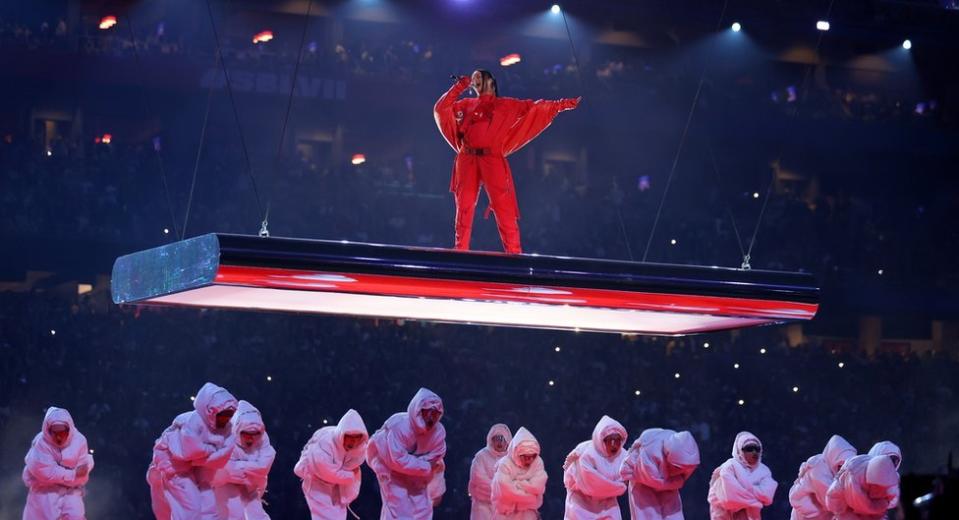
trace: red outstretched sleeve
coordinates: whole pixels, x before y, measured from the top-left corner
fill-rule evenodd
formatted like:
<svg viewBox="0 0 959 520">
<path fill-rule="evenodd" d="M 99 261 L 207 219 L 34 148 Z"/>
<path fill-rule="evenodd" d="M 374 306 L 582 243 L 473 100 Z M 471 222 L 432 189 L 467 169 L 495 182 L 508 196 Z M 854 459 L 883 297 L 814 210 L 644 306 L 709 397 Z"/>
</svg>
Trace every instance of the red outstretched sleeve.
<svg viewBox="0 0 959 520">
<path fill-rule="evenodd" d="M 575 99 L 562 99 L 560 100 L 513 100 L 507 105 L 512 112 L 511 117 L 516 121 L 508 128 L 503 144 L 503 155 L 508 156 L 517 151 L 534 139 L 548 127 L 559 112 L 575 108 L 579 101 Z"/>
</svg>

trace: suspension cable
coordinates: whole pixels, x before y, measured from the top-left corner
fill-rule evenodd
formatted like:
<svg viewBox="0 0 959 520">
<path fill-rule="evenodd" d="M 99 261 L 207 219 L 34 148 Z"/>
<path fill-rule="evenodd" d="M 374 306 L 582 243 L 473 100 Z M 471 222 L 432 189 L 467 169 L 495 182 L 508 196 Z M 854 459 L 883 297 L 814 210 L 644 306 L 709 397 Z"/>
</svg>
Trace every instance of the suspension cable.
<svg viewBox="0 0 959 520">
<path fill-rule="evenodd" d="M 239 116 L 231 81 L 225 61 L 222 57 L 222 52 L 211 4 L 210 0 L 206 0 L 206 4 L 209 15 L 210 22 L 216 46 L 216 53 L 224 75 L 225 82 L 238 132 L 250 182 L 255 198 L 258 214 L 262 217 L 264 214 L 259 192 L 253 171 L 249 153 Z"/>
<path fill-rule="evenodd" d="M 747 255 L 741 237 L 740 233 L 733 214 L 725 197 L 720 194 L 725 212 L 729 218 L 740 253 L 744 258 Z M 722 186 L 722 181 L 719 169 L 715 157 L 712 145 L 708 137 L 706 142 L 712 168 L 716 178 L 717 186 Z"/>
<path fill-rule="evenodd" d="M 763 203 L 750 242 L 749 247 L 743 258 L 742 269 L 747 270 L 751 268 L 750 262 L 752 253 L 760 227 L 762 223 L 767 206 L 775 181 L 776 170 L 774 170 L 771 178 L 766 190 Z M 789 122 L 795 124 L 800 106 L 804 102 L 808 95 L 811 73 L 815 65 L 815 63 L 806 67 L 801 87 L 801 95 L 791 112 Z M 819 53 L 825 32 L 820 30 L 813 54 L 817 64 L 819 61 Z M 836 0 L 830 0 L 826 13 L 825 19 L 829 19 Z M 777 160 L 777 164 L 781 164 L 783 152 L 781 151 Z"/>
<path fill-rule="evenodd" d="M 643 263 L 646 261 L 656 232 L 662 211 L 687 137 L 689 128 L 693 119 L 698 103 L 704 83 L 709 61 L 707 60 L 703 67 L 698 83 L 696 91 L 689 109 L 684 128 L 682 132 L 678 146 L 675 153 L 660 202 L 658 206 L 642 259 Z M 716 25 L 716 31 L 721 27 L 728 5 L 728 0 L 724 0 L 724 4 Z"/>
<path fill-rule="evenodd" d="M 172 228 L 174 232 L 174 236 L 179 236 L 182 240 L 182 235 L 179 231 L 170 193 L 168 180 L 159 146 L 154 145 L 153 147 L 161 179 L 164 194 L 170 216 Z M 136 66 L 139 72 L 137 75 L 142 82 L 145 77 L 139 54 L 136 35 L 133 20 L 131 15 L 127 15 L 127 26 L 132 42 Z M 146 86 L 141 83 L 140 88 L 142 101 L 146 112 L 146 116 L 157 113 L 152 108 L 149 98 L 146 93 Z"/>
<path fill-rule="evenodd" d="M 290 92 L 288 97 L 288 101 L 274 164 L 274 183 L 280 167 L 280 160 L 282 153 L 285 140 L 286 132 L 291 112 L 297 79 L 310 20 L 313 2 L 313 0 L 309 0 L 298 53 L 291 82 Z M 269 231 L 268 226 L 272 203 L 273 185 L 271 184 L 268 192 L 269 195 L 267 200 L 266 209 L 259 234 L 263 237 L 269 237 Z"/>
<path fill-rule="evenodd" d="M 205 137 L 211 109 L 214 82 L 211 82 L 208 93 L 205 113 L 200 135 L 188 199 L 185 212 L 183 228 L 181 239 L 185 236 L 188 225 L 200 163 L 203 149 L 205 142 Z M 219 52 L 214 52 L 214 71 L 216 68 L 216 62 L 219 58 Z"/>
</svg>

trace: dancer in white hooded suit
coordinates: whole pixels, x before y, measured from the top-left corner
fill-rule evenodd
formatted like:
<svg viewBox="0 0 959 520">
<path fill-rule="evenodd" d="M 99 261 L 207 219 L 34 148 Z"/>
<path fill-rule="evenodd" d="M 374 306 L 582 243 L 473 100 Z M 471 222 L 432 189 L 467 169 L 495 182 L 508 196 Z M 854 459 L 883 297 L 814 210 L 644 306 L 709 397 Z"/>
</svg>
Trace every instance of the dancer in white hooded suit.
<svg viewBox="0 0 959 520">
<path fill-rule="evenodd" d="M 268 476 L 276 455 L 275 449 L 271 446 L 261 414 L 250 402 L 240 400 L 232 421 L 235 444 L 228 462 L 222 469 L 218 470 L 214 478 L 214 493 L 216 498 L 219 520 L 269 520 L 269 516 L 263 508 L 263 497 L 266 491 Z"/>
<path fill-rule="evenodd" d="M 621 477 L 629 484 L 629 501 L 632 520 L 683 520 L 682 502 L 679 491 L 700 463 L 700 455 L 698 446 L 689 431 L 677 432 L 672 430 L 653 428 L 644 431 L 629 450 L 621 468 Z"/>
<path fill-rule="evenodd" d="M 63 408 L 49 407 L 43 420 L 41 432 L 36 435 L 26 456 L 22 478 L 29 491 L 23 514 L 23 520 L 82 520 L 86 519 L 83 499 L 84 489 L 94 465 L 93 457 L 88 451 L 87 440 L 76 428 L 69 412 Z"/>
<path fill-rule="evenodd" d="M 884 455 L 890 457 L 898 473 L 902 459 L 902 454 L 900 448 L 892 442 L 888 441 L 880 441 L 872 446 L 868 453 L 873 456 Z M 892 490 L 894 497 L 890 502 L 889 508 L 894 509 L 898 507 L 900 498 L 900 489 L 898 483 Z"/>
<path fill-rule="evenodd" d="M 564 518 L 568 520 L 618 520 L 622 518 L 617 498 L 627 491 L 627 487 L 620 477 L 620 470 L 627 453 L 621 448 L 627 437 L 626 429 L 617 421 L 607 416 L 603 416 L 594 429 L 591 440 L 582 442 L 568 455 L 564 464 L 564 484 L 567 490 Z"/>
<path fill-rule="evenodd" d="M 490 429 L 486 438 L 486 446 L 476 453 L 471 464 L 468 491 L 471 498 L 470 520 L 487 520 L 493 517 L 493 508 L 491 502 L 491 485 L 497 462 L 505 456 L 512 437 L 509 428 L 503 424 L 495 424 Z"/>
<path fill-rule="evenodd" d="M 366 427 L 358 411 L 351 409 L 345 413 L 336 426 L 327 426 L 316 431 L 303 449 L 299 460 L 294 467 L 294 473 L 302 479 L 302 489 L 311 513 L 312 520 L 341 520 L 346 519 L 349 506 L 359 495 L 361 484 L 361 466 L 366 460 L 368 436 Z"/>
<path fill-rule="evenodd" d="M 541 450 L 538 442 L 528 430 L 522 426 L 510 443 L 506 455 L 497 462 L 492 483 L 491 495 L 494 512 L 492 518 L 498 520 L 535 520 L 539 518 L 538 510 L 542 506 L 547 477 L 540 454 Z"/>
<path fill-rule="evenodd" d="M 147 480 L 150 485 L 153 511 L 157 520 L 198 520 L 217 519 L 215 498 L 212 485 L 215 472 L 227 464 L 235 446 L 230 420 L 236 411 L 237 401 L 227 390 L 212 383 L 206 383 L 197 394 L 194 401 L 194 411 L 180 414 L 155 442 L 152 460 L 147 473 Z"/>
<path fill-rule="evenodd" d="M 892 458 L 884 455 L 858 455 L 846 461 L 827 493 L 826 502 L 828 510 L 834 514 L 835 520 L 880 520 L 884 518 L 898 492 L 899 476 Z"/>
<path fill-rule="evenodd" d="M 756 436 L 748 432 L 740 432 L 735 439 L 731 458 L 715 469 L 711 477 L 708 496 L 711 520 L 760 520 L 762 508 L 771 504 L 778 485 L 772 477 L 769 469 L 761 462 L 762 444 Z"/>
<path fill-rule="evenodd" d="M 800 466 L 798 477 L 789 491 L 789 500 L 792 507 L 791 520 L 831 520 L 834 516 L 826 509 L 826 494 L 828 490 L 845 461 L 857 455 L 856 449 L 842 437 L 834 434 L 828 441 L 823 453 L 814 455 Z"/>
<path fill-rule="evenodd" d="M 432 518 L 434 506 L 439 502 L 445 492 L 444 457 L 446 453 L 445 430 L 440 422 L 443 412 L 443 404 L 439 396 L 422 387 L 408 405 L 407 412 L 393 414 L 370 439 L 367 455 L 368 464 L 376 474 L 382 499 L 381 520 L 423 520 Z"/>
</svg>

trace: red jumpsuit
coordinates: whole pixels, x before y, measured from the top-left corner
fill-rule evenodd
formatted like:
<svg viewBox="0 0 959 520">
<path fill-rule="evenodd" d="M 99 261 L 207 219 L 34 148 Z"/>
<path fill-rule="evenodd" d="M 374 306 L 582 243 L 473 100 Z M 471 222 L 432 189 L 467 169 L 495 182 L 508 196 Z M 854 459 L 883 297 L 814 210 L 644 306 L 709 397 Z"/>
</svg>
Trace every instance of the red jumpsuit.
<svg viewBox="0 0 959 520">
<path fill-rule="evenodd" d="M 457 99 L 469 86 L 471 78 L 463 77 L 438 100 L 434 107 L 434 117 L 442 135 L 457 153 L 454 165 L 450 189 L 454 196 L 456 208 L 455 227 L 455 249 L 469 250 L 473 219 L 481 184 L 485 188 L 505 252 L 512 254 L 522 253 L 518 223 L 519 213 L 511 171 L 505 158 L 521 148 L 548 127 L 559 112 L 576 108 L 579 99 L 545 100 L 522 100 L 485 94 L 477 98 Z"/>
</svg>

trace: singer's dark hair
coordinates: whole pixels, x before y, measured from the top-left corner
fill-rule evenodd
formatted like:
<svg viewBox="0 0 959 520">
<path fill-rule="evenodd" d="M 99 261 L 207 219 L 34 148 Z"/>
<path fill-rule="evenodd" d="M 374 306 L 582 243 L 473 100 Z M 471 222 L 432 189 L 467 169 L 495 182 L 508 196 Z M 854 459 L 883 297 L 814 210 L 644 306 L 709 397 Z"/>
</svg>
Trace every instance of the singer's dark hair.
<svg viewBox="0 0 959 520">
<path fill-rule="evenodd" d="M 492 84 L 494 92 L 494 95 L 498 96 L 498 88 L 496 80 L 490 71 L 483 69 L 477 69 L 483 79 L 484 83 L 487 79 L 492 80 Z"/>
</svg>

